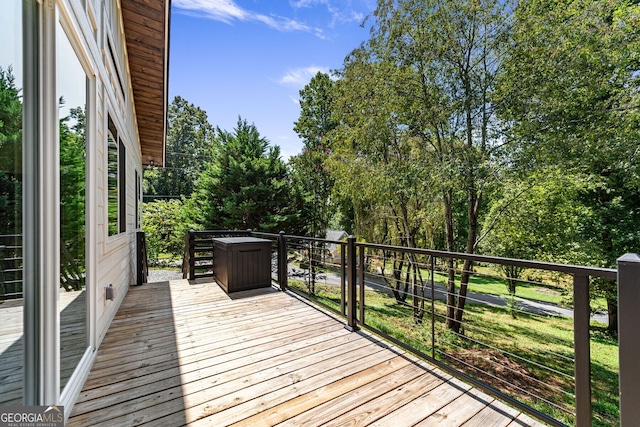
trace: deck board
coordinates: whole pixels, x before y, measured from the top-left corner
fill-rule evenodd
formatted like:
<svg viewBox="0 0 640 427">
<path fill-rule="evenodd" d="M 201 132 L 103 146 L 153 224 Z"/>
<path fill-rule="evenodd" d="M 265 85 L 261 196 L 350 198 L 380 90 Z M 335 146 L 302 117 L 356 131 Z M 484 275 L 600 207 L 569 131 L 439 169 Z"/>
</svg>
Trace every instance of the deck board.
<svg viewBox="0 0 640 427">
<path fill-rule="evenodd" d="M 268 288 L 226 295 L 212 279 L 199 279 L 195 281 L 179 280 L 131 288 L 105 337 L 67 426 L 136 426 L 140 425 L 239 426 L 388 425 L 462 425 L 494 425 L 498 426 L 538 424 L 434 367 L 364 332 L 349 333 L 340 321 L 288 294 Z"/>
</svg>

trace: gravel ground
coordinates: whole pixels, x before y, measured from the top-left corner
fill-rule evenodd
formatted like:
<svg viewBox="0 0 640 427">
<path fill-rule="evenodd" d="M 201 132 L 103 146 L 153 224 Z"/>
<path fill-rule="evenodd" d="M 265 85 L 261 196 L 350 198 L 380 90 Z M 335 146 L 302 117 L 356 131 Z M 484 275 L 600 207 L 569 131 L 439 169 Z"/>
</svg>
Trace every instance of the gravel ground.
<svg viewBox="0 0 640 427">
<path fill-rule="evenodd" d="M 147 283 L 151 283 L 182 279 L 182 272 L 177 270 L 162 270 L 150 269 L 148 273 Z"/>
</svg>

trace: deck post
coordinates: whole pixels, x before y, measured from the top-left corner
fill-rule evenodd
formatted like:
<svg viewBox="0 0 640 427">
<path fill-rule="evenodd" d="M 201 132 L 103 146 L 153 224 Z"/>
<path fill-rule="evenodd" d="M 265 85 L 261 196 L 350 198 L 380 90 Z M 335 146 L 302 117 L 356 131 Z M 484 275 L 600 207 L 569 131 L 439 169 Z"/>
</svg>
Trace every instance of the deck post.
<svg viewBox="0 0 640 427">
<path fill-rule="evenodd" d="M 365 248 L 360 246 L 359 255 L 359 261 L 358 265 L 359 275 L 359 284 L 360 282 L 359 291 L 359 319 L 360 324 L 365 325 Z"/>
<path fill-rule="evenodd" d="M 356 240 L 355 236 L 350 235 L 347 240 L 347 324 L 345 327 L 352 332 L 357 330 L 356 319 L 356 267 L 357 267 Z"/>
<path fill-rule="evenodd" d="M 628 253 L 617 260 L 618 273 L 618 333 L 619 355 L 619 382 L 620 404 L 620 426 L 625 427 L 636 426 L 640 417 L 640 366 L 638 362 L 640 353 L 640 331 L 638 327 L 640 320 L 640 256 Z"/>
<path fill-rule="evenodd" d="M 188 275 L 189 280 L 195 280 L 195 233 L 192 229 L 189 233 L 189 248 L 188 246 L 189 254 L 189 277 Z"/>
<path fill-rule="evenodd" d="M 146 244 L 145 235 L 144 231 L 136 231 L 136 238 L 137 280 L 137 285 L 141 285 L 147 283 L 148 273 L 148 265 Z"/>
<path fill-rule="evenodd" d="M 288 258 L 287 249 L 286 236 L 284 231 L 280 231 L 278 237 L 278 282 L 281 291 L 286 291 L 288 283 Z"/>
<path fill-rule="evenodd" d="M 575 394 L 576 426 L 583 427 L 591 427 L 591 398 L 590 339 L 589 277 L 585 275 L 574 275 L 573 282 L 574 318 L 574 338 L 575 364 L 574 368 L 575 376 Z"/>
<path fill-rule="evenodd" d="M 340 301 L 340 310 L 342 315 L 346 316 L 346 281 L 347 267 L 346 258 L 346 254 L 347 246 L 341 243 L 340 248 L 340 280 L 341 278 L 340 288 L 341 292 L 340 293 L 341 296 Z"/>
</svg>

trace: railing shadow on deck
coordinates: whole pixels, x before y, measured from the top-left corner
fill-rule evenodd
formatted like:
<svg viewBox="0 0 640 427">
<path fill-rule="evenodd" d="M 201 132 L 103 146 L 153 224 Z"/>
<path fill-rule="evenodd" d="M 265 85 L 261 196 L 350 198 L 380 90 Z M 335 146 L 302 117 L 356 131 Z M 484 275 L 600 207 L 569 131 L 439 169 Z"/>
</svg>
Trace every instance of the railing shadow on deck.
<svg viewBox="0 0 640 427">
<path fill-rule="evenodd" d="M 198 238 L 210 239 L 217 236 L 248 235 L 273 240 L 272 277 L 281 290 L 295 293 L 341 316 L 350 331 L 365 328 L 429 361 L 519 409 L 551 425 L 567 425 L 590 426 L 591 422 L 632 426 L 638 410 L 636 402 L 640 397 L 640 369 L 628 361 L 638 357 L 638 333 L 631 330 L 640 318 L 630 306 L 635 300 L 639 305 L 640 257 L 628 254 L 618 262 L 619 270 L 577 266 L 394 246 L 358 243 L 352 235 L 344 242 L 309 237 L 246 231 L 215 230 L 187 233 L 185 259 L 193 259 Z M 597 344 L 590 336 L 590 305 L 589 282 L 596 279 L 617 282 L 620 303 L 619 312 L 619 366 L 606 366 L 592 360 L 591 346 Z M 515 287 L 554 289 L 560 284 L 570 291 L 574 308 L 561 310 L 552 304 L 542 304 L 516 296 Z M 501 283 L 515 291 L 505 298 L 481 291 L 491 283 Z M 461 295 L 458 290 L 461 276 L 474 286 L 474 291 Z M 193 263 L 184 262 L 183 275 L 194 275 Z M 626 391 L 618 403 L 618 389 Z M 460 298 L 467 300 L 463 308 L 457 303 Z"/>
</svg>

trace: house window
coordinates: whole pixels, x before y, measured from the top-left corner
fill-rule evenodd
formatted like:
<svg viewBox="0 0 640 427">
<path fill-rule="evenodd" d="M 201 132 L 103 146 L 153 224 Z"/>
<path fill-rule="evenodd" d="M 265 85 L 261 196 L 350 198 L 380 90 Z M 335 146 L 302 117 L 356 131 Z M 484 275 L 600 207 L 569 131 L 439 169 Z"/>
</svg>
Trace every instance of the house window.
<svg viewBox="0 0 640 427">
<path fill-rule="evenodd" d="M 126 232 L 126 149 L 121 138 L 118 137 L 118 133 L 114 123 L 109 116 L 108 131 L 108 145 L 107 149 L 108 165 L 108 231 L 110 236 Z"/>
<path fill-rule="evenodd" d="M 137 169 L 136 168 L 135 172 L 136 197 L 135 198 L 135 220 L 136 228 L 139 229 L 141 228 L 141 214 L 140 210 L 141 206 L 140 202 L 141 196 L 141 188 L 140 175 Z"/>
<path fill-rule="evenodd" d="M 117 234 L 119 229 L 118 224 L 118 157 L 117 132 L 111 118 L 109 118 L 107 155 L 108 159 L 108 183 L 108 234 L 109 236 Z"/>
<path fill-rule="evenodd" d="M 118 163 L 118 169 L 119 179 L 118 186 L 119 208 L 118 212 L 119 232 L 122 233 L 126 232 L 126 150 L 121 138 L 119 140 Z"/>
</svg>

